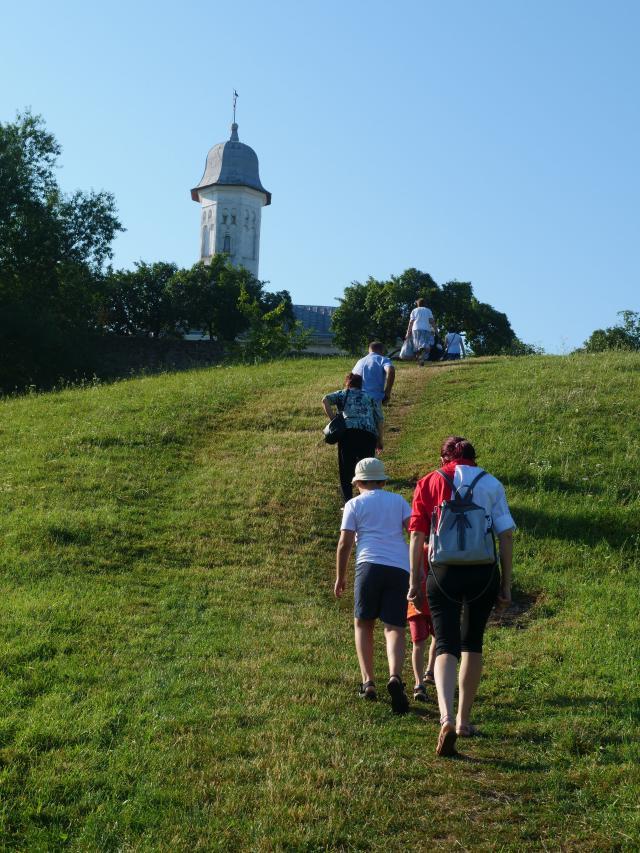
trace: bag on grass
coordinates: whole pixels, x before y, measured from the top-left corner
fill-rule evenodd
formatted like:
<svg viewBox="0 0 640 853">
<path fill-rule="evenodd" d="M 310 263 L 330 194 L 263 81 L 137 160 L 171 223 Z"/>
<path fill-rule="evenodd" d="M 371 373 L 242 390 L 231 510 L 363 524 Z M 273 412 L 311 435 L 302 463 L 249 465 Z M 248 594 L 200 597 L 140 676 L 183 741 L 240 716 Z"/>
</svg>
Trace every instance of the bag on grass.
<svg viewBox="0 0 640 853">
<path fill-rule="evenodd" d="M 437 473 L 452 487 L 451 498 L 442 502 L 439 508 L 435 508 L 432 515 L 429 542 L 429 564 L 436 565 L 494 564 L 497 560 L 496 550 L 491 519 L 487 515 L 485 508 L 473 502 L 473 489 L 486 472 L 482 471 L 477 475 L 469 486 L 460 486 L 468 491 L 463 495 L 448 475 L 438 468 Z"/>
<path fill-rule="evenodd" d="M 409 335 L 403 342 L 399 355 L 400 360 L 409 360 L 414 357 L 415 353 L 412 341 Z"/>
<path fill-rule="evenodd" d="M 332 445 L 336 444 L 347 428 L 344 413 L 344 409 L 348 395 L 349 390 L 348 388 L 341 408 L 338 403 L 338 412 L 323 429 L 325 443 Z"/>
</svg>

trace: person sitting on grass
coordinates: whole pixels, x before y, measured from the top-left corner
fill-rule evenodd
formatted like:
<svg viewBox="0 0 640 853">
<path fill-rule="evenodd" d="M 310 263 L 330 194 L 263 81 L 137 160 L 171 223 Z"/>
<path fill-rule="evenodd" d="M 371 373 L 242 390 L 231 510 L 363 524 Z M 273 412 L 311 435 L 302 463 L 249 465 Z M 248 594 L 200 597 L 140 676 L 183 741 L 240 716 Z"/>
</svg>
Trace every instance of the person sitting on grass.
<svg viewBox="0 0 640 853">
<path fill-rule="evenodd" d="M 348 501 L 344 507 L 340 538 L 337 546 L 334 594 L 339 599 L 345 591 L 348 561 L 355 542 L 356 548 L 356 565 L 354 595 L 354 620 L 355 642 L 362 680 L 359 690 L 359 696 L 370 701 L 377 698 L 374 675 L 374 630 L 376 619 L 383 621 L 389 672 L 388 690 L 394 714 L 407 713 L 409 705 L 401 675 L 404 663 L 407 596 L 409 585 L 409 550 L 404 534 L 412 509 L 401 495 L 383 490 L 387 478 L 382 460 L 371 457 L 360 460 L 357 464 L 353 481 L 360 494 Z"/>
</svg>

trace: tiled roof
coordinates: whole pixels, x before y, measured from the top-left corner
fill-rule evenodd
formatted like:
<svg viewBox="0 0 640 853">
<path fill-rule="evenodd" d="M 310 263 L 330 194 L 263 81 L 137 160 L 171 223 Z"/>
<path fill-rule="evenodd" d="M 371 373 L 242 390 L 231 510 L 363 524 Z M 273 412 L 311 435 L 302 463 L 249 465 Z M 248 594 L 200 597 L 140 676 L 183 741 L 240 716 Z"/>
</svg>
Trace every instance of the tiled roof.
<svg viewBox="0 0 640 853">
<path fill-rule="evenodd" d="M 293 305 L 293 309 L 296 320 L 300 321 L 306 329 L 312 332 L 314 336 L 330 339 L 334 336 L 331 330 L 331 317 L 337 308 L 331 306 Z"/>
</svg>

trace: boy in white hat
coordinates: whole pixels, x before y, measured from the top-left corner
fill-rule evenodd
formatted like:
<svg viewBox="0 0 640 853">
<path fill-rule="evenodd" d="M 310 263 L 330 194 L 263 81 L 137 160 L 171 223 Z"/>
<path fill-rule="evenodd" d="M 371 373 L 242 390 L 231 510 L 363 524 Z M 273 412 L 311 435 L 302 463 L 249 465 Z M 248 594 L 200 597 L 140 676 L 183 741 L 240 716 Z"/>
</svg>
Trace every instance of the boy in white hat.
<svg viewBox="0 0 640 853">
<path fill-rule="evenodd" d="M 336 579 L 334 589 L 335 597 L 341 597 L 346 586 L 347 565 L 354 543 L 356 547 L 356 567 L 354 593 L 354 618 L 355 642 L 362 678 L 359 694 L 363 699 L 377 699 L 373 668 L 373 639 L 375 622 L 378 618 L 383 621 L 390 678 L 387 686 L 394 713 L 407 713 L 408 702 L 401 676 L 404 664 L 408 582 L 409 578 L 409 551 L 404 535 L 411 513 L 411 507 L 401 495 L 383 490 L 387 478 L 382 460 L 371 457 L 360 460 L 357 464 L 353 481 L 360 494 L 345 504 L 336 557 Z"/>
</svg>

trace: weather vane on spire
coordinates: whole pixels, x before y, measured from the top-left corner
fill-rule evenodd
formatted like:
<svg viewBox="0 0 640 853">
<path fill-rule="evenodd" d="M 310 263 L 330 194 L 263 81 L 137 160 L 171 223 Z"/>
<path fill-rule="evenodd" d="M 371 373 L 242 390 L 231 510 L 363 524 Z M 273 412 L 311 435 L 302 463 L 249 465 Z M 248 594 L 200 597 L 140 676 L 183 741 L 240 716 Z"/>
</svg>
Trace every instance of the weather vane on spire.
<svg viewBox="0 0 640 853">
<path fill-rule="evenodd" d="M 236 104 L 238 96 L 238 94 L 236 90 L 234 88 L 233 93 L 233 122 L 235 125 L 236 121 Z"/>
</svg>

